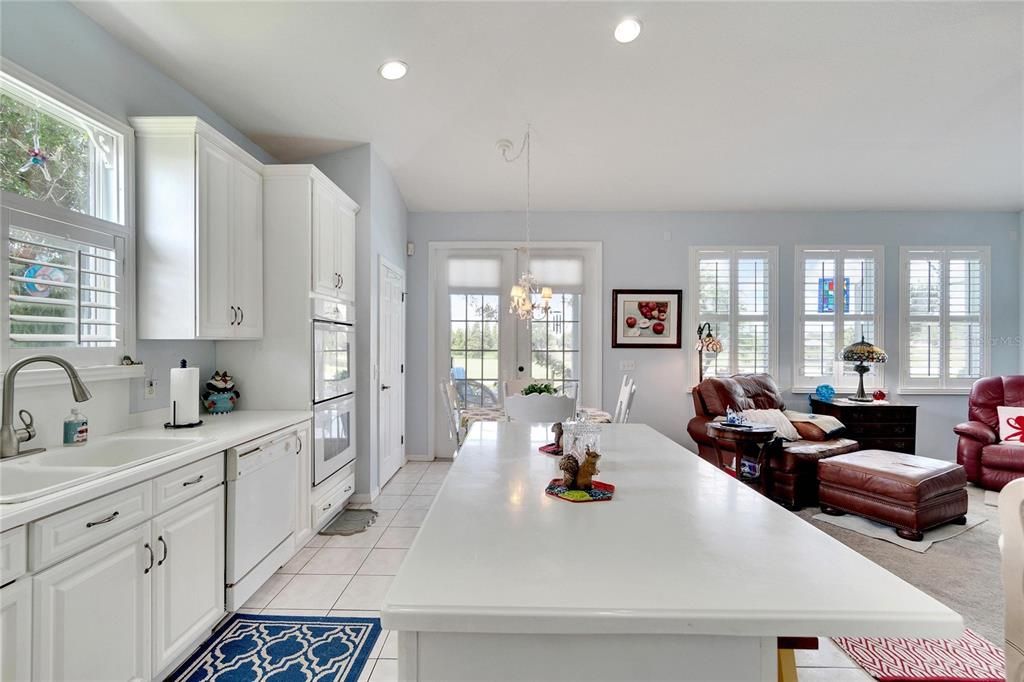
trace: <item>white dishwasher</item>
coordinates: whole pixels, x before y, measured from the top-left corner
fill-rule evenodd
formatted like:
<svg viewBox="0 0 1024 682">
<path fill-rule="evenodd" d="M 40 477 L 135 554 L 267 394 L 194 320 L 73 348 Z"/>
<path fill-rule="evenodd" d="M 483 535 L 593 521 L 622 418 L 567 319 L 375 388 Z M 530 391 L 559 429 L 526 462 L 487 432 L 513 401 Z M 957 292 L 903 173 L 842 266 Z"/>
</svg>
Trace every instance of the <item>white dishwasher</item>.
<svg viewBox="0 0 1024 682">
<path fill-rule="evenodd" d="M 226 580 L 226 599 L 228 611 L 237 610 L 282 565 L 290 559 L 294 552 L 293 535 L 297 485 L 297 457 L 301 449 L 297 433 L 278 433 L 228 450 L 226 468 L 227 479 Z"/>
</svg>

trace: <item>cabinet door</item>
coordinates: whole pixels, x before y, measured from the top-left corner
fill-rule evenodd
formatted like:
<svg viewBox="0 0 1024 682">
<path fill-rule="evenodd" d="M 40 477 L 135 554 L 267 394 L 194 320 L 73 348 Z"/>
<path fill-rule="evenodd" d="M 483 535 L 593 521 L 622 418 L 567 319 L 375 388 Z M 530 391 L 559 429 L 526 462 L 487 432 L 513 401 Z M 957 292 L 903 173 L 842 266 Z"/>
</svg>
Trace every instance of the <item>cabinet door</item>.
<svg viewBox="0 0 1024 682">
<path fill-rule="evenodd" d="M 197 135 L 197 218 L 198 222 L 197 249 L 197 336 L 208 339 L 229 338 L 234 336 L 234 322 L 237 316 L 232 310 L 233 259 L 232 255 L 233 167 L 237 162 L 226 152 L 202 137 Z"/>
<path fill-rule="evenodd" d="M 355 215 L 345 207 L 339 206 L 337 210 L 339 227 L 338 232 L 337 266 L 340 276 L 340 282 L 339 297 L 351 301 L 355 301 Z"/>
<path fill-rule="evenodd" d="M 25 578 L 0 588 L 0 680 L 7 682 L 29 682 L 31 675 L 32 641 L 32 600 L 31 579 Z"/>
<path fill-rule="evenodd" d="M 310 509 L 310 496 L 312 485 L 310 432 L 309 425 L 301 427 L 298 432 L 299 448 L 297 466 L 297 482 L 295 536 L 296 547 L 301 549 L 312 535 L 312 519 Z"/>
<path fill-rule="evenodd" d="M 153 522 L 153 546 L 157 559 L 153 573 L 153 670 L 158 673 L 174 663 L 177 657 L 195 644 L 224 615 L 224 561 L 225 551 L 224 486 L 219 486 L 155 518 Z"/>
<path fill-rule="evenodd" d="M 337 266 L 338 239 L 335 212 L 335 203 L 328 189 L 314 182 L 312 193 L 312 229 L 313 233 L 312 246 L 312 288 L 315 293 L 332 297 L 338 297 L 339 274 Z"/>
<path fill-rule="evenodd" d="M 51 681 L 72 680 L 101 680 L 112 682 L 150 679 L 151 581 L 154 555 L 150 543 L 150 525 L 148 521 L 33 577 L 33 658 L 34 679 Z"/>
<path fill-rule="evenodd" d="M 239 310 L 238 322 L 235 326 L 235 338 L 261 338 L 263 331 L 263 286 L 262 175 L 236 160 L 232 180 L 232 230 L 231 237 L 232 259 L 232 302 Z"/>
</svg>

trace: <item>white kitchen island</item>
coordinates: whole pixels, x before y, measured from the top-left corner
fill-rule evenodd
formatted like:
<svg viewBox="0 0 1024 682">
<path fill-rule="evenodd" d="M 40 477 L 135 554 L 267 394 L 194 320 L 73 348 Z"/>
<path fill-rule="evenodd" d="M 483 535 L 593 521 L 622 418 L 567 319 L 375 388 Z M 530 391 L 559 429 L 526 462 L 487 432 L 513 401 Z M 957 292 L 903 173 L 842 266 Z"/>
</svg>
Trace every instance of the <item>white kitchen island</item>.
<svg viewBox="0 0 1024 682">
<path fill-rule="evenodd" d="M 546 483 L 559 475 L 556 458 L 536 452 L 550 437 L 545 427 L 511 423 L 477 423 L 472 429 L 386 597 L 381 612 L 383 627 L 399 631 L 399 675 L 402 680 L 775 680 L 777 636 L 869 636 L 958 637 L 964 626 L 958 614 L 643 424 L 602 426 L 599 479 L 617 486 L 612 501 L 576 504 L 545 496 Z"/>
</svg>

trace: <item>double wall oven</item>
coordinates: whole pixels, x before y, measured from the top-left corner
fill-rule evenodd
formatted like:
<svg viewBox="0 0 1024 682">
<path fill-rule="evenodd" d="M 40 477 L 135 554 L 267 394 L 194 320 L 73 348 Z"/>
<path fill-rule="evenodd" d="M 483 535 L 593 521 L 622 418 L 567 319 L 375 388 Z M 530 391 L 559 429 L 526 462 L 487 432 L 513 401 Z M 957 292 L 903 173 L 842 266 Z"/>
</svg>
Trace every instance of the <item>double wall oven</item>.
<svg viewBox="0 0 1024 682">
<path fill-rule="evenodd" d="M 314 486 L 319 485 L 354 460 L 356 451 L 355 430 L 355 331 L 351 306 L 329 302 L 314 302 L 312 326 L 312 393 L 313 415 L 312 482 Z"/>
</svg>

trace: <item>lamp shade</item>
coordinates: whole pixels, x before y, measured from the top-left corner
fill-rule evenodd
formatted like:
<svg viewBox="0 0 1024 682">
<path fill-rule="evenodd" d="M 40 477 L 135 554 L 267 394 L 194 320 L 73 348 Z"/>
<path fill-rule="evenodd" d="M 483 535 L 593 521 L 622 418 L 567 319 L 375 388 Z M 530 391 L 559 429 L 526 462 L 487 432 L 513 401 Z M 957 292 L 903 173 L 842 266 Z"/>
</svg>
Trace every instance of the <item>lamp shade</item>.
<svg viewBox="0 0 1024 682">
<path fill-rule="evenodd" d="M 852 362 L 879 363 L 885 363 L 887 360 L 887 355 L 885 351 L 878 347 L 866 341 L 862 335 L 862 339 L 858 342 L 851 344 L 843 349 L 842 356 L 843 361 Z"/>
</svg>

